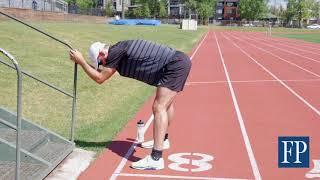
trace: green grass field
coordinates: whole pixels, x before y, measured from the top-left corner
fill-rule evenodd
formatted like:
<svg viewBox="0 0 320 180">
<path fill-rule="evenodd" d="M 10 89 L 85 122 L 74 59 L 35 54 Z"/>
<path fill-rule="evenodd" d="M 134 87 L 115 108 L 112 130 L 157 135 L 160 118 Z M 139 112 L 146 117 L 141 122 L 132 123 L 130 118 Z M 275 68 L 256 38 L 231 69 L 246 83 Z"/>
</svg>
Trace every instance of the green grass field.
<svg viewBox="0 0 320 180">
<path fill-rule="evenodd" d="M 285 37 L 287 38 L 298 39 L 307 41 L 316 43 L 320 43 L 320 32 L 316 33 L 304 34 L 299 33 L 301 34 L 294 34 L 296 33 L 290 34 L 276 34 L 275 36 Z"/>
<path fill-rule="evenodd" d="M 98 152 L 102 150 L 131 118 L 133 117 L 139 108 L 154 92 L 154 88 L 133 80 L 125 78 L 115 75 L 109 82 L 102 85 L 98 85 L 87 77 L 79 67 L 78 88 L 78 101 L 76 131 L 76 141 L 77 145 L 85 149 L 93 150 Z M 71 93 L 72 93 L 73 71 L 73 63 L 69 60 L 68 49 L 64 46 L 22 25 L 12 21 L 0 21 L 0 47 L 6 50 L 16 57 L 22 69 Z M 120 40 L 135 39 L 140 38 L 155 41 L 159 43 L 165 44 L 188 53 L 208 29 L 200 27 L 198 31 L 182 31 L 176 26 L 163 25 L 159 27 L 135 26 L 117 26 L 101 24 L 73 23 L 37 23 L 33 24 L 50 33 L 64 40 L 80 51 L 87 57 L 87 49 L 90 44 L 95 41 L 106 41 L 110 43 L 114 43 Z M 23 116 L 68 138 L 69 136 L 71 117 L 71 107 L 72 99 L 24 76 L 23 79 Z M 16 111 L 16 75 L 14 71 L 1 64 L 0 65 L 0 97 L 1 101 L 0 106 Z M 0 58 L 9 62 L 4 56 L 0 55 Z"/>
<path fill-rule="evenodd" d="M 228 26 L 209 26 L 213 29 L 221 30 L 234 30 L 248 32 L 266 32 L 268 28 L 269 27 L 246 27 Z M 295 28 L 291 28 L 275 27 L 277 28 L 272 28 L 272 32 L 277 33 L 320 33 L 320 30 L 303 29 Z"/>
</svg>

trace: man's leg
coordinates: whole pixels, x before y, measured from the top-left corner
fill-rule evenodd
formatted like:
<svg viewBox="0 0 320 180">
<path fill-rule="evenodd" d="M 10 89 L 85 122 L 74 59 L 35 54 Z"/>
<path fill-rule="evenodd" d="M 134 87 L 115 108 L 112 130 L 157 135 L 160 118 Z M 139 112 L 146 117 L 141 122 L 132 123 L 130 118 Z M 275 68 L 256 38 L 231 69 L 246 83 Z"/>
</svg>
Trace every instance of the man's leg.
<svg viewBox="0 0 320 180">
<path fill-rule="evenodd" d="M 164 140 L 163 149 L 168 149 L 170 147 L 169 140 L 169 129 L 170 125 L 172 122 L 174 114 L 174 110 L 173 101 L 169 106 L 168 110 L 167 108 L 168 120 L 168 125 Z"/>
<path fill-rule="evenodd" d="M 167 110 L 168 122 L 168 126 L 165 136 L 164 140 L 163 149 L 167 149 L 171 146 L 170 145 L 168 138 L 169 137 L 168 130 L 171 122 L 172 122 L 174 114 L 174 110 L 173 101 L 169 106 Z M 154 146 L 154 139 L 152 139 L 152 140 L 144 142 L 141 145 L 141 147 L 146 148 L 153 148 Z"/>
<path fill-rule="evenodd" d="M 156 150 L 162 151 L 163 147 L 163 141 L 168 128 L 169 122 L 173 116 L 173 100 L 177 93 L 177 92 L 171 90 L 165 87 L 159 87 L 158 86 L 156 95 L 153 106 L 154 122 L 153 132 L 154 142 L 154 147 L 152 147 Z"/>
<path fill-rule="evenodd" d="M 158 170 L 164 168 L 164 161 L 162 157 L 163 144 L 166 132 L 167 132 L 169 120 L 168 121 L 170 114 L 169 116 L 168 110 L 170 110 L 170 107 L 177 92 L 171 90 L 165 87 L 158 87 L 157 90 L 155 99 L 153 105 L 154 122 L 153 131 L 154 145 L 152 150 L 151 155 L 149 155 L 139 161 L 132 163 L 131 167 L 137 169 L 154 169 Z M 172 113 L 171 116 L 173 115 Z"/>
<path fill-rule="evenodd" d="M 172 122 L 174 114 L 174 105 L 173 104 L 175 103 L 172 102 L 167 110 L 168 118 L 168 127 L 169 127 L 171 122 Z"/>
</svg>

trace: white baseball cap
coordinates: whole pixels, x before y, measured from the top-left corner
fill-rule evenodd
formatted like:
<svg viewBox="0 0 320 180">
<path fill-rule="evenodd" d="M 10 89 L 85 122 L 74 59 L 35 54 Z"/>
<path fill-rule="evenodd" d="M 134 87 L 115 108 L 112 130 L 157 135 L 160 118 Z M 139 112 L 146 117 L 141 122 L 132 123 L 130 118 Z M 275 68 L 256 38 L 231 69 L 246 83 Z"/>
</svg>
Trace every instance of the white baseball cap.
<svg viewBox="0 0 320 180">
<path fill-rule="evenodd" d="M 98 64 L 99 62 L 98 57 L 100 50 L 104 48 L 106 44 L 99 42 L 94 42 L 89 48 L 89 56 L 91 60 L 92 64 L 96 70 L 97 68 L 98 70 Z"/>
</svg>

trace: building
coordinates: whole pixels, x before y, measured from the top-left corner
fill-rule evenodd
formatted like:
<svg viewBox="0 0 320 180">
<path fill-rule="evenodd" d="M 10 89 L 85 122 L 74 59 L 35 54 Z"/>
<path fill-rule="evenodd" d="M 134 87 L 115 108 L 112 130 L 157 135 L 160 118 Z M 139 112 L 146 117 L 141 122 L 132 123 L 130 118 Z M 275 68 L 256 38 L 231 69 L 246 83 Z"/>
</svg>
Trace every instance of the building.
<svg viewBox="0 0 320 180">
<path fill-rule="evenodd" d="M 168 0 L 169 4 L 168 9 L 168 15 L 172 17 L 178 17 L 187 16 L 188 12 L 188 11 L 184 3 L 180 0 Z"/>
<path fill-rule="evenodd" d="M 240 20 L 239 4 L 239 0 L 219 0 L 217 1 L 216 12 L 216 20 Z"/>
<path fill-rule="evenodd" d="M 116 14 L 121 14 L 122 10 L 122 1 L 124 4 L 124 9 L 127 10 L 128 10 L 129 6 L 131 6 L 132 3 L 134 3 L 134 1 L 131 2 L 131 0 L 111 0 L 112 2 L 112 8 L 115 13 L 116 11 Z"/>
<path fill-rule="evenodd" d="M 63 0 L 0 0 L 0 7 L 13 8 L 20 8 L 37 10 L 42 11 L 46 11 L 63 12 L 67 12 L 68 8 L 68 3 Z"/>
<path fill-rule="evenodd" d="M 185 4 L 181 1 L 183 0 L 168 0 L 167 3 L 167 7 L 168 15 L 172 17 L 180 17 L 188 15 L 188 11 L 185 6 Z M 122 0 L 102 0 L 105 1 L 112 1 L 112 7 L 114 11 L 117 14 L 121 14 L 122 10 Z M 138 1 L 134 0 L 124 0 L 125 5 L 124 3 L 125 10 L 136 8 L 141 6 L 142 5 L 136 2 Z M 105 2 L 104 4 L 106 4 Z M 168 5 L 169 3 L 169 7 Z"/>
</svg>

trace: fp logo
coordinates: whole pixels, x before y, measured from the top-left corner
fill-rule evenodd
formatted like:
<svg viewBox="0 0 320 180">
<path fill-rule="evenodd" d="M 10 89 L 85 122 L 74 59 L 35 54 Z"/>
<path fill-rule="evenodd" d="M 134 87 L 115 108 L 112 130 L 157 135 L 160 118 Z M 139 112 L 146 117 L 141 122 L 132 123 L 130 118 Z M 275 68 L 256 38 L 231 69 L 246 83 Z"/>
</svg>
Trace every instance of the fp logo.
<svg viewBox="0 0 320 180">
<path fill-rule="evenodd" d="M 309 137 L 278 137 L 278 167 L 281 168 L 308 168 L 309 166 Z"/>
</svg>

